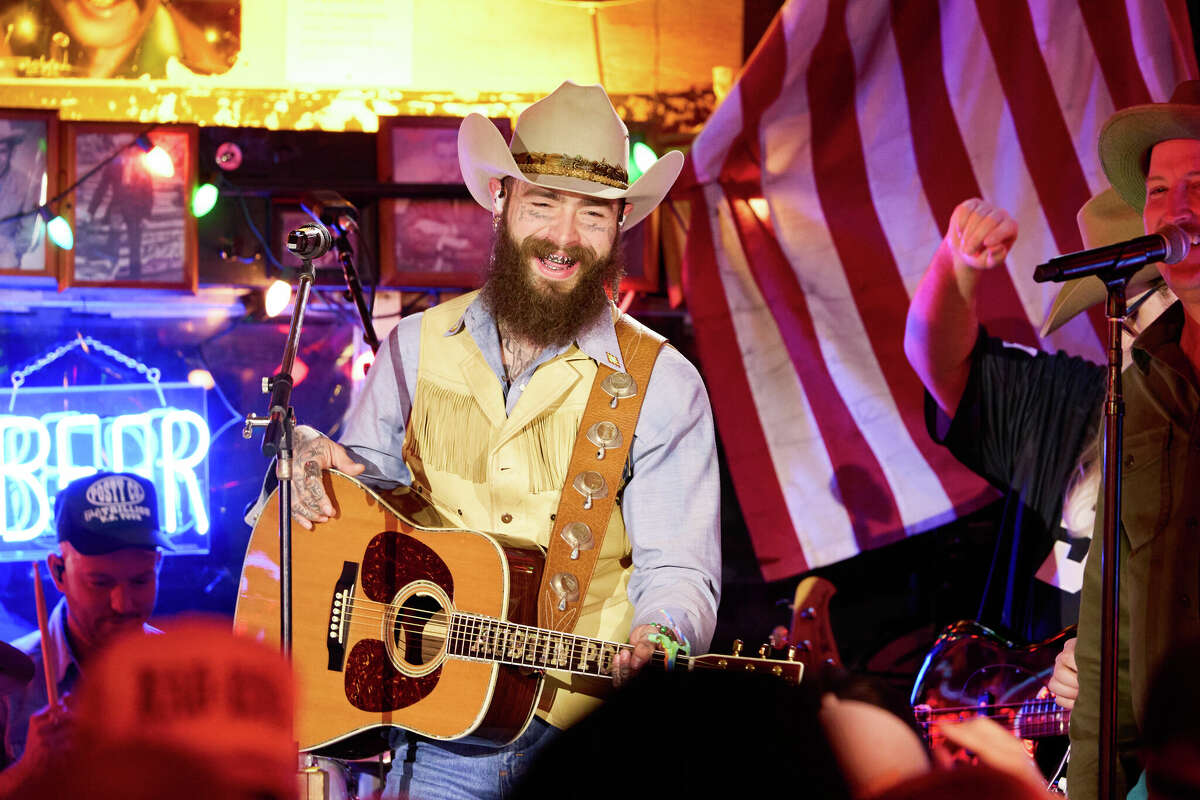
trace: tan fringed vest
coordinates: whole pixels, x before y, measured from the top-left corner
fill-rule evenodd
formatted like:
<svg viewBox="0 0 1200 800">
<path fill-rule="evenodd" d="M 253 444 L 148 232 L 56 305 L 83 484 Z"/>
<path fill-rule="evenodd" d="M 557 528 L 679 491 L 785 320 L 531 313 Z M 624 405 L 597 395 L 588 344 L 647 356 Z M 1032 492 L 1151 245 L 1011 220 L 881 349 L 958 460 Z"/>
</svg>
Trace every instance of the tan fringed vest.
<svg viewBox="0 0 1200 800">
<path fill-rule="evenodd" d="M 417 385 L 406 433 L 404 457 L 412 472 L 414 487 L 431 500 L 445 516 L 465 528 L 522 537 L 547 546 L 576 435 L 597 368 L 595 363 L 575 346 L 535 369 L 511 417 L 507 416 L 501 384 L 466 329 L 449 335 L 478 293 L 473 291 L 428 310 L 422 320 Z M 574 634 L 623 642 L 629 631 L 634 609 L 625 592 L 632 571 L 631 552 L 619 506 L 613 512 Z M 552 726 L 567 727 L 595 708 L 608 681 L 548 671 L 545 691 L 555 691 L 550 712 L 539 712 Z"/>
</svg>

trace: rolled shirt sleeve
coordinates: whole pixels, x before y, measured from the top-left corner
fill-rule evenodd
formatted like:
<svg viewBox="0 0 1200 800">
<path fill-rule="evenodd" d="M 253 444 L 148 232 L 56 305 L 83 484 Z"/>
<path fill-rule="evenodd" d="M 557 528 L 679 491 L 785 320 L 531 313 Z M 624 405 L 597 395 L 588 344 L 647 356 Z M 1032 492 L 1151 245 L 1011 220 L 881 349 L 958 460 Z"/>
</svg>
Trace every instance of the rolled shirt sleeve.
<svg viewBox="0 0 1200 800">
<path fill-rule="evenodd" d="M 670 346 L 663 347 L 648 384 L 631 451 L 631 477 L 624 491 L 621 508 L 631 546 L 634 570 L 627 591 L 635 609 L 633 626 L 650 623 L 668 624 L 686 637 L 694 653 L 708 649 L 715 627 L 720 588 L 719 478 L 711 409 L 705 388 L 695 367 Z"/>
<path fill-rule="evenodd" d="M 367 468 L 359 478 L 376 485 L 408 485 L 411 481 L 411 474 L 403 458 L 403 443 L 417 378 L 422 313 L 404 317 L 389 334 L 379 349 L 368 373 L 361 394 L 345 418 L 345 427 L 339 439 L 354 460 Z"/>
</svg>

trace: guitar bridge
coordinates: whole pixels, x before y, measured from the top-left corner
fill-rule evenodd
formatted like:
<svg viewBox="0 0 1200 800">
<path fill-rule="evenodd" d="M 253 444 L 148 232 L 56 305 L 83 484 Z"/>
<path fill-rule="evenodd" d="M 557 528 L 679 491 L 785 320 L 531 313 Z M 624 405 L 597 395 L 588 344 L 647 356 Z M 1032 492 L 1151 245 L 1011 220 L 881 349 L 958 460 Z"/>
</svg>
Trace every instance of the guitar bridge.
<svg viewBox="0 0 1200 800">
<path fill-rule="evenodd" d="M 351 619 L 355 584 L 357 579 L 358 563 L 346 561 L 341 574 L 335 585 L 330 607 L 329 622 L 329 635 L 327 639 L 328 670 L 342 672 L 346 657 L 346 638 Z"/>
</svg>

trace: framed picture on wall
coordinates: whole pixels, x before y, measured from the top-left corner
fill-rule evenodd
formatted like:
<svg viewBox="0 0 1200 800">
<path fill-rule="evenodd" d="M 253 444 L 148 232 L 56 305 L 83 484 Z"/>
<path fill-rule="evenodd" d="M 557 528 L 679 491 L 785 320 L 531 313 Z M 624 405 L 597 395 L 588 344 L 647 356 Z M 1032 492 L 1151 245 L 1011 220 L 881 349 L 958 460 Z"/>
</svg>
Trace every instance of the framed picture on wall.
<svg viewBox="0 0 1200 800">
<path fill-rule="evenodd" d="M 196 182 L 197 127 L 190 125 L 162 125 L 151 127 L 118 123 L 67 123 L 63 125 L 63 148 L 67 186 L 80 181 L 63 213 L 71 223 L 75 234 L 75 249 L 63 253 L 60 275 L 60 286 L 114 286 L 195 290 L 197 282 L 196 222 L 190 211 L 190 196 Z"/>
<path fill-rule="evenodd" d="M 412 287 L 475 287 L 482 283 L 491 247 L 492 236 L 491 215 L 472 200 L 463 182 L 457 156 L 457 139 L 460 117 L 401 117 L 381 119 L 378 140 L 379 180 L 413 187 L 412 196 L 390 199 L 380 203 L 380 281 L 381 285 Z M 511 135 L 511 122 L 506 118 L 492 119 L 507 140 Z"/>
<path fill-rule="evenodd" d="M 49 243 L 46 231 L 46 221 L 37 211 L 57 193 L 56 179 L 58 175 L 59 131 L 57 112 L 0 108 L 0 274 L 32 276 L 58 276 L 58 249 Z"/>
</svg>

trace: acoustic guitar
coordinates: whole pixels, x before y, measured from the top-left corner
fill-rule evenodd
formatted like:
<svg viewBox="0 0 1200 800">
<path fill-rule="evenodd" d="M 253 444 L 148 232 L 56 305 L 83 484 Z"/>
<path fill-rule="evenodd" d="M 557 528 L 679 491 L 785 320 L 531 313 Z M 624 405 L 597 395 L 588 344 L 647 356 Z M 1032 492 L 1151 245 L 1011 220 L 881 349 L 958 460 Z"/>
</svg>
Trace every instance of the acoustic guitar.
<svg viewBox="0 0 1200 800">
<path fill-rule="evenodd" d="M 301 751 L 342 758 L 365 758 L 388 749 L 388 733 L 399 727 L 431 738 L 504 744 L 517 738 L 530 722 L 537 707 L 546 670 L 604 681 L 618 652 L 631 646 L 537 628 L 537 600 L 544 560 L 543 550 L 529 541 L 450 527 L 432 506 L 407 487 L 379 494 L 343 473 L 325 471 L 325 485 L 337 514 L 311 532 L 294 525 L 292 544 L 293 659 L 297 685 L 295 735 Z M 270 642 L 279 642 L 280 616 L 277 501 L 274 497 L 253 530 L 244 561 L 234 622 L 235 631 Z M 760 671 L 798 682 L 804 666 L 796 662 L 716 655 L 679 656 L 673 668 Z"/>
</svg>

